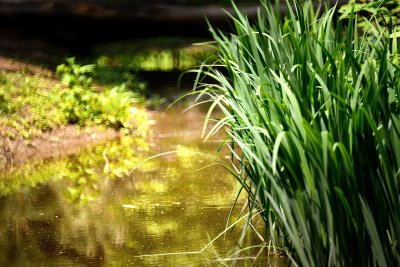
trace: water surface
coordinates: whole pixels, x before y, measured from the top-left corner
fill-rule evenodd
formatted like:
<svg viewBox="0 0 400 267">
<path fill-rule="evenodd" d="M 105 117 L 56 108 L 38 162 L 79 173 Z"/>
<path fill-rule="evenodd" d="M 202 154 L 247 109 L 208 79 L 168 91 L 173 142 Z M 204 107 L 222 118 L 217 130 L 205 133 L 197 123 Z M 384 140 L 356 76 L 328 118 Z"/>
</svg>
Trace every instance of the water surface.
<svg viewBox="0 0 400 267">
<path fill-rule="evenodd" d="M 28 165 L 0 181 L 0 259 L 0 266 L 215 266 L 232 263 L 226 257 L 238 249 L 240 225 L 203 250 L 211 240 L 223 231 L 237 190 L 236 183 L 221 166 L 204 167 L 216 162 L 192 152 L 204 152 L 214 155 L 219 145 L 215 142 L 204 143 L 200 138 L 204 113 L 198 110 L 183 113 L 178 108 L 165 112 L 151 115 L 154 125 L 148 137 L 126 137 L 101 145 L 65 159 Z M 259 248 L 255 248 L 240 255 L 239 266 L 250 265 Z M 155 158 L 144 163 L 129 176 L 128 172 L 145 158 L 165 151 L 179 151 Z M 256 245 L 262 242 L 253 236 L 248 236 L 249 244 Z M 273 258 L 269 261 L 263 260 L 256 263 L 263 266 L 268 262 L 274 266 L 276 262 Z M 236 210 L 233 217 L 237 218 L 240 210 Z"/>
</svg>

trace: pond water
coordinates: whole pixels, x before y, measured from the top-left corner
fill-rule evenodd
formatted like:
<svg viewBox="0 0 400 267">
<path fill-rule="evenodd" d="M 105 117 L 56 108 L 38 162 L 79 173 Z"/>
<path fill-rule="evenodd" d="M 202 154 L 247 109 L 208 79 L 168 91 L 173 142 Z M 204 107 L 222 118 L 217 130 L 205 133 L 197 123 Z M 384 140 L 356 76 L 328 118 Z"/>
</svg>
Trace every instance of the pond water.
<svg viewBox="0 0 400 267">
<path fill-rule="evenodd" d="M 200 138 L 204 113 L 196 109 L 182 114 L 181 109 L 176 108 L 166 112 L 152 114 L 154 125 L 148 137 L 126 137 L 94 147 L 74 156 L 25 166 L 0 180 L 0 266 L 215 266 L 232 263 L 231 259 L 227 259 L 238 247 L 241 225 L 234 228 L 208 246 L 210 241 L 223 232 L 237 189 L 236 183 L 221 166 L 214 165 L 204 169 L 214 161 L 192 152 L 204 152 L 214 155 L 219 145 L 215 142 L 204 143 Z M 241 253 L 238 266 L 251 265 L 259 250 L 265 256 L 268 250 L 257 247 Z M 255 266 L 279 266 L 282 260 L 260 256 Z M 179 152 L 164 155 L 144 162 L 130 176 L 125 174 L 142 160 L 158 153 L 175 150 Z M 262 242 L 253 234 L 248 235 L 245 245 L 257 245 Z M 238 218 L 240 209 L 234 211 L 233 217 Z"/>
</svg>

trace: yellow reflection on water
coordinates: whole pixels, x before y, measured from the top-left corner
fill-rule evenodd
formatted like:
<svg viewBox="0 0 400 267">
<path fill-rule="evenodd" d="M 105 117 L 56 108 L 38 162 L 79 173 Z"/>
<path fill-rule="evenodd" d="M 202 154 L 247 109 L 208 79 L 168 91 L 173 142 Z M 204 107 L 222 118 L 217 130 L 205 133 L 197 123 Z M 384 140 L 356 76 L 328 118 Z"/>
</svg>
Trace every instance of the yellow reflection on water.
<svg viewBox="0 0 400 267">
<path fill-rule="evenodd" d="M 127 266 L 184 266 L 215 265 L 220 259 L 232 254 L 237 248 L 237 242 L 241 233 L 241 224 L 235 227 L 208 246 L 209 241 L 224 231 L 231 206 L 236 194 L 236 183 L 221 166 L 215 165 L 203 168 L 213 163 L 211 159 L 195 153 L 199 151 L 215 155 L 216 143 L 205 143 L 192 132 L 201 130 L 202 113 L 182 115 L 178 110 L 171 114 L 157 114 L 153 118 L 157 123 L 152 135 L 146 138 L 129 136 L 88 149 L 75 156 L 56 161 L 44 162 L 25 166 L 0 181 L 0 264 L 5 266 L 32 265 L 93 266 L 106 265 Z M 156 154 L 177 149 L 176 153 L 166 154 L 145 162 L 129 176 L 129 171 L 145 159 Z M 249 237 L 248 244 L 261 243 L 257 239 Z M 241 210 L 235 210 L 232 218 L 238 218 Z M 140 255 L 154 255 L 144 257 Z"/>
</svg>

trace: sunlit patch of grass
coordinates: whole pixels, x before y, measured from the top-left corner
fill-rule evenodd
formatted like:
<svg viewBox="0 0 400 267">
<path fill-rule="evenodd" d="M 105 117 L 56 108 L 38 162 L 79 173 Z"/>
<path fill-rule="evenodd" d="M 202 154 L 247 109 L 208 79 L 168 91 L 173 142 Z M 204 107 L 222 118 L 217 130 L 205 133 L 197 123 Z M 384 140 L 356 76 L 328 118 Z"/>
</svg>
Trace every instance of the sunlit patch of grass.
<svg viewBox="0 0 400 267">
<path fill-rule="evenodd" d="M 40 74 L 27 73 L 23 71 L 14 73 L 4 72 L 0 73 L 2 78 L 2 82 L 0 86 L 0 123 L 3 136 L 7 136 L 13 138 L 19 135 L 26 139 L 38 135 L 43 131 L 48 131 L 64 123 L 62 116 L 55 108 L 58 104 L 58 96 L 57 92 L 61 90 L 62 86 L 55 80 Z"/>
</svg>

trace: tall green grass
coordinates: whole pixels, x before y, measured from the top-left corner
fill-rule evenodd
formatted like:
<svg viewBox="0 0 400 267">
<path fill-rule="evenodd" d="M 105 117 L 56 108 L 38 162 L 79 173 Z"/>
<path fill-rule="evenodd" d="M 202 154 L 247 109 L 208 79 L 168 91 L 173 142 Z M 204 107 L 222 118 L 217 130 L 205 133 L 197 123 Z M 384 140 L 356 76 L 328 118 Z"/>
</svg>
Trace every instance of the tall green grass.
<svg viewBox="0 0 400 267">
<path fill-rule="evenodd" d="M 211 96 L 213 100 L 209 114 L 218 106 L 226 114 L 208 134 L 210 135 L 224 127 L 230 136 L 229 144 L 234 159 L 239 162 L 236 178 L 240 181 L 250 200 L 250 210 L 260 211 L 269 231 L 269 239 L 273 248 L 287 253 L 294 265 L 305 266 L 400 266 L 400 90 L 399 47 L 397 43 L 398 29 L 385 28 L 375 24 L 374 19 L 367 21 L 375 30 L 367 33 L 357 31 L 357 21 L 353 13 L 347 22 L 335 22 L 335 8 L 313 9 L 312 1 L 289 3 L 286 18 L 280 15 L 269 2 L 262 1 L 263 6 L 255 23 L 251 25 L 247 18 L 238 11 L 232 19 L 234 24 L 234 34 L 226 34 L 211 28 L 218 50 L 218 59 L 215 64 L 201 67 L 200 72 L 215 80 L 215 84 L 203 84 L 199 80 L 197 85 L 201 93 Z"/>
</svg>

